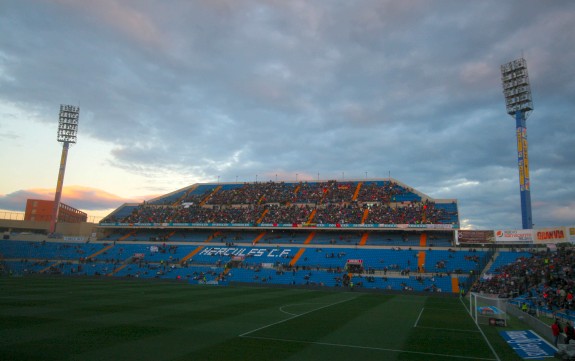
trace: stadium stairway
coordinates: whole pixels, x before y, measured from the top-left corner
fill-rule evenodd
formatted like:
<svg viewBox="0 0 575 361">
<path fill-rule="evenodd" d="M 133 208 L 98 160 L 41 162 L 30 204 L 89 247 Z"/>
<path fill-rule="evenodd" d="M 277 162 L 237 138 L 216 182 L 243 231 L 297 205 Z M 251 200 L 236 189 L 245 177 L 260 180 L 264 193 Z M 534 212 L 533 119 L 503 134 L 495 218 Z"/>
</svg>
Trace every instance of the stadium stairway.
<svg viewBox="0 0 575 361">
<path fill-rule="evenodd" d="M 172 206 L 176 206 L 178 205 L 188 197 L 190 193 L 191 193 L 196 189 L 198 188 L 199 184 L 195 184 L 182 195 L 182 196 L 172 203 Z"/>
<path fill-rule="evenodd" d="M 231 268 L 227 268 L 227 266 L 222 273 L 221 273 L 217 276 L 216 281 L 219 282 L 225 280 L 225 278 L 229 273 L 231 270 Z"/>
<path fill-rule="evenodd" d="M 266 215 L 269 211 L 270 210 L 266 208 L 263 212 L 259 219 L 255 222 L 258 224 L 262 223 L 263 220 Z"/>
<path fill-rule="evenodd" d="M 364 232 L 362 236 L 359 244 L 361 246 L 365 246 L 369 237 L 369 233 L 368 232 Z"/>
<path fill-rule="evenodd" d="M 93 259 L 97 257 L 99 255 L 106 252 L 114 247 L 114 244 L 110 245 L 108 245 L 108 246 L 86 257 L 88 259 Z"/>
<path fill-rule="evenodd" d="M 137 232 L 136 230 L 133 230 L 131 231 L 127 234 L 119 238 L 118 241 L 123 241 L 129 238 L 130 237 L 134 236 Z"/>
<path fill-rule="evenodd" d="M 222 189 L 222 186 L 220 185 L 218 185 L 214 190 L 199 203 L 199 206 L 202 206 L 206 204 L 209 199 L 221 189 Z"/>
<path fill-rule="evenodd" d="M 316 231 L 312 231 L 308 236 L 304 242 L 304 244 L 310 244 L 314 237 L 315 237 L 316 233 Z"/>
<path fill-rule="evenodd" d="M 295 187 L 293 194 L 294 192 L 294 196 L 298 194 L 299 190 L 301 189 L 301 185 L 297 185 L 296 189 Z"/>
<path fill-rule="evenodd" d="M 55 268 L 62 263 L 62 261 L 58 261 L 54 263 L 39 271 L 41 272 L 38 272 L 42 274 L 46 273 L 53 267 Z"/>
<path fill-rule="evenodd" d="M 426 233 L 422 233 L 420 237 L 420 247 L 426 247 L 427 243 L 427 235 Z"/>
<path fill-rule="evenodd" d="M 496 250 L 493 256 L 486 265 L 482 271 L 481 274 L 482 275 L 485 273 L 491 273 L 491 271 L 496 271 L 494 270 L 498 267 L 492 267 L 497 264 L 496 262 L 498 259 L 500 254 L 500 250 Z M 512 262 L 507 262 L 510 263 Z"/>
<path fill-rule="evenodd" d="M 294 266 L 306 250 L 306 248 L 300 248 L 294 257 L 290 260 L 289 264 L 290 266 Z"/>
<path fill-rule="evenodd" d="M 317 210 L 318 209 L 313 209 L 306 223 L 311 224 L 313 220 L 315 217 Z"/>
<path fill-rule="evenodd" d="M 265 231 L 261 232 L 252 242 L 252 245 L 255 245 L 265 236 L 266 232 Z"/>
<path fill-rule="evenodd" d="M 358 182 L 358 183 L 352 198 L 352 201 L 356 201 L 359 195 L 359 193 L 363 184 L 363 182 Z M 363 224 L 363 221 L 362 222 Z"/>
<path fill-rule="evenodd" d="M 131 264 L 131 259 L 130 261 L 126 260 L 123 264 L 118 267 L 116 267 L 111 271 L 113 272 L 108 273 L 107 276 L 113 276 L 117 273 L 121 271 L 121 270 L 125 268 L 130 264 Z"/>
<path fill-rule="evenodd" d="M 207 238 L 204 242 L 210 242 L 212 240 L 216 237 L 220 236 L 222 233 L 221 231 L 217 231 L 215 232 Z"/>
<path fill-rule="evenodd" d="M 191 258 L 201 251 L 204 247 L 205 246 L 198 246 L 198 247 L 189 253 L 180 260 L 180 265 L 184 264 L 187 260 Z"/>
<path fill-rule="evenodd" d="M 363 213 L 362 218 L 360 224 L 365 224 L 365 222 L 367 219 L 369 215 L 369 210 L 370 209 L 366 208 Z"/>
<path fill-rule="evenodd" d="M 421 273 L 425 272 L 425 261 L 426 255 L 425 251 L 422 251 L 418 252 L 418 269 Z"/>
<path fill-rule="evenodd" d="M 485 269 L 487 273 L 497 274 L 500 267 L 507 264 L 511 264 L 517 262 L 517 260 L 524 257 L 529 259 L 533 255 L 529 252 L 504 251 L 498 250 L 495 255 L 493 262 L 487 263 L 491 266 Z"/>
<path fill-rule="evenodd" d="M 458 293 L 460 292 L 459 283 L 459 279 L 457 275 L 452 275 L 451 278 L 451 289 L 452 293 Z"/>
</svg>

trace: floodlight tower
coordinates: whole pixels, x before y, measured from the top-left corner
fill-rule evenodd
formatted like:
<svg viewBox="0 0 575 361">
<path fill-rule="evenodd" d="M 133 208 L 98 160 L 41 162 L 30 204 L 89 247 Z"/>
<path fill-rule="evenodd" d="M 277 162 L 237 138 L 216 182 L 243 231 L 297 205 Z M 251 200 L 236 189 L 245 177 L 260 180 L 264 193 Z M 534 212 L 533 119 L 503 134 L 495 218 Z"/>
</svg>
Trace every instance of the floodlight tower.
<svg viewBox="0 0 575 361">
<path fill-rule="evenodd" d="M 56 229 L 60 202 L 67 159 L 68 151 L 71 144 L 76 143 L 77 139 L 77 135 L 79 115 L 79 107 L 70 105 L 61 105 L 60 108 L 57 141 L 63 143 L 60 165 L 57 184 L 51 220 L 50 227 L 50 233 L 54 233 Z"/>
<path fill-rule="evenodd" d="M 505 64 L 501 66 L 501 75 L 507 113 L 515 118 L 516 122 L 516 133 L 520 192 L 523 229 L 533 229 L 531 203 L 528 151 L 526 120 L 533 109 L 533 104 L 526 62 L 523 57 Z"/>
</svg>

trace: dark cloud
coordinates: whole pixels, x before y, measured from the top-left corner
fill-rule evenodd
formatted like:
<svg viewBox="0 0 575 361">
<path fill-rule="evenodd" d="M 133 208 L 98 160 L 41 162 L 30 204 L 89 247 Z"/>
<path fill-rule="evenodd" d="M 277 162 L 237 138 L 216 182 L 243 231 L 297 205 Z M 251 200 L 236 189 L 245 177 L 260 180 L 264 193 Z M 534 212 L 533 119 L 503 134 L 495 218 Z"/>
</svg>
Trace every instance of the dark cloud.
<svg viewBox="0 0 575 361">
<path fill-rule="evenodd" d="M 110 158 L 113 166 L 159 179 L 163 172 L 192 174 L 200 179 L 255 180 L 255 176 L 274 178 L 276 172 L 292 180 L 297 172 L 301 177 L 354 178 L 391 176 L 440 198 L 459 198 L 461 220 L 480 228 L 519 227 L 519 196 L 515 153 L 514 120 L 506 114 L 500 83 L 499 66 L 524 54 L 528 62 L 536 110 L 528 120 L 535 223 L 543 225 L 575 223 L 572 202 L 575 152 L 569 142 L 575 126 L 568 118 L 575 111 L 574 29 L 575 3 L 568 1 L 484 1 L 471 3 L 456 1 L 362 1 L 358 2 L 258 1 L 208 1 L 178 2 L 111 0 L 85 3 L 69 0 L 51 2 L 26 0 L 3 5 L 0 24 L 0 100 L 45 114 L 65 99 L 82 104 L 83 113 L 82 134 L 114 145 Z"/>
</svg>

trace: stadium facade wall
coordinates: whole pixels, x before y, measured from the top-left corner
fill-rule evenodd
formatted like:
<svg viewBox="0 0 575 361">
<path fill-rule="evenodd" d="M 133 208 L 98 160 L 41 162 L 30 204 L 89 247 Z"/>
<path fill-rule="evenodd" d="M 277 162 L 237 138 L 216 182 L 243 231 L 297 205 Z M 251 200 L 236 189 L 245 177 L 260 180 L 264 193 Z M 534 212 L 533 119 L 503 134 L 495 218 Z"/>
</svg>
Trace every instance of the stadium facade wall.
<svg viewBox="0 0 575 361">
<path fill-rule="evenodd" d="M 46 221 L 45 222 L 14 220 L 4 220 L 0 219 L 0 231 L 4 233 L 8 232 L 10 233 L 14 232 L 19 233 L 23 232 L 44 236 L 48 235 L 50 227 L 50 222 Z M 96 230 L 97 224 L 89 222 L 75 223 L 66 223 L 60 222 L 57 226 L 57 233 L 64 236 L 77 236 L 90 237 Z"/>
</svg>

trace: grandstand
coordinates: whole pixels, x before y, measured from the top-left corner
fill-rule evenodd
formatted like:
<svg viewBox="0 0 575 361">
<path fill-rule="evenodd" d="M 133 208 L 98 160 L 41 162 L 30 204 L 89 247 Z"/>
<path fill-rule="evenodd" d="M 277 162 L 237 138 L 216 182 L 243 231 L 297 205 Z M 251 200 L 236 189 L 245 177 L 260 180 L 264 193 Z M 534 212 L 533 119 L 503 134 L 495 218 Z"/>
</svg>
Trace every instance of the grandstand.
<svg viewBox="0 0 575 361">
<path fill-rule="evenodd" d="M 459 220 L 456 200 L 436 200 L 393 179 L 339 182 L 334 180 L 313 182 L 288 182 L 196 184 L 170 193 L 140 204 L 124 204 L 99 223 L 101 228 L 138 227 L 155 227 L 159 226 L 177 228 L 223 227 L 265 228 L 274 227 L 298 228 L 303 225 L 321 228 L 389 229 L 400 228 L 418 228 L 452 230 L 459 228 Z"/>
<path fill-rule="evenodd" d="M 457 201 L 453 199 L 434 199 L 396 180 L 389 178 L 377 180 L 298 182 L 230 183 L 196 184 L 138 204 L 124 204 L 102 220 L 88 236 L 50 236 L 6 231 L 0 243 L 0 274 L 13 276 L 52 275 L 86 279 L 150 279 L 202 285 L 234 286 L 238 285 L 368 292 L 455 296 L 471 291 L 497 296 L 537 313 L 572 321 L 574 256 L 570 248 L 559 247 L 554 253 L 545 247 L 553 236 L 555 243 L 570 239 L 568 230 L 524 231 L 460 231 Z M 546 242 L 536 243 L 538 235 Z"/>
<path fill-rule="evenodd" d="M 1 253 L 4 272 L 20 274 L 48 274 L 173 279 L 194 283 L 283 285 L 302 287 L 347 288 L 351 286 L 383 291 L 438 292 L 456 294 L 469 290 L 480 275 L 495 276 L 502 267 L 515 261 L 515 256 L 525 258 L 532 253 L 512 254 L 497 250 L 493 231 L 460 231 L 457 201 L 453 199 L 434 199 L 392 178 L 385 179 L 303 182 L 217 183 L 195 184 L 138 204 L 124 204 L 102 220 L 90 237 L 44 238 L 24 242 L 26 237 L 2 241 Z M 505 296 L 518 296 L 520 292 L 510 293 L 506 291 Z"/>
<path fill-rule="evenodd" d="M 389 291 L 440 292 L 458 294 L 461 288 L 467 288 L 474 277 L 490 259 L 491 251 L 455 248 L 455 231 L 460 227 L 456 199 L 440 200 L 434 199 L 392 178 L 339 182 L 334 180 L 311 182 L 284 182 L 196 184 L 138 204 L 123 204 L 99 223 L 97 241 L 72 243 L 53 240 L 34 242 L 5 241 L 2 248 L 5 267 L 13 272 L 28 274 L 51 274 L 176 279 L 196 283 L 228 284 L 232 283 L 344 288 L 349 287 Z"/>
<path fill-rule="evenodd" d="M 162 269 L 151 275 L 170 278 L 179 277 L 195 281 L 225 284 L 230 282 L 329 287 L 347 287 L 355 282 L 358 287 L 388 290 L 409 290 L 459 293 L 459 286 L 469 281 L 469 274 L 479 271 L 480 262 L 459 262 L 464 252 L 451 252 L 446 249 L 453 246 L 454 232 L 459 226 L 456 200 L 436 200 L 396 180 L 390 178 L 358 181 L 281 182 L 196 184 L 137 205 L 126 203 L 99 223 L 103 241 L 116 243 L 154 240 L 170 244 L 176 242 L 183 256 L 164 260 Z M 113 275 L 151 276 L 147 268 L 154 257 L 146 257 L 144 268 L 130 265 Z M 362 261 L 363 268 L 348 272 L 349 259 Z M 425 267 L 427 253 L 434 265 Z M 481 263 L 488 258 L 486 251 L 481 253 Z M 434 264 L 443 258 L 441 269 Z M 121 258 L 115 261 L 125 265 L 126 259 Z M 178 271 L 182 267 L 189 271 Z"/>
<path fill-rule="evenodd" d="M 458 293 L 460 285 L 468 284 L 470 274 L 477 273 L 489 258 L 489 251 L 479 251 L 473 261 L 466 260 L 469 250 L 454 250 L 454 233 L 460 227 L 456 199 L 440 200 L 434 199 L 392 178 L 385 179 L 305 182 L 220 183 L 195 184 L 138 204 L 123 204 L 99 223 L 97 239 L 90 243 L 53 241 L 31 242 L 5 241 L 2 248 L 6 268 L 19 273 L 42 273 L 74 275 L 180 279 L 189 281 L 221 284 L 238 283 L 258 283 L 326 287 L 347 287 L 354 282 L 356 287 L 398 291 L 404 290 Z M 350 269 L 349 260 L 361 261 L 361 267 Z"/>
</svg>

